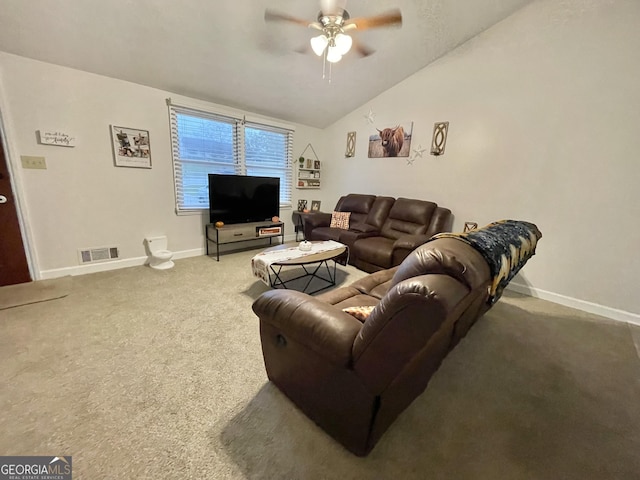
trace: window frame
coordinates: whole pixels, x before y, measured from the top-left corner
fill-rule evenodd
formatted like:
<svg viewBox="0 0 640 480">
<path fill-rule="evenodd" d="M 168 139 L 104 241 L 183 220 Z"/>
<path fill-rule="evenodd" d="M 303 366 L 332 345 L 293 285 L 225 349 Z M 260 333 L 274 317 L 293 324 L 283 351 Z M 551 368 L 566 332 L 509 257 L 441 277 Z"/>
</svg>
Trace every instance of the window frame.
<svg viewBox="0 0 640 480">
<path fill-rule="evenodd" d="M 289 126 L 283 126 L 261 120 L 246 120 L 246 116 L 242 117 L 224 114 L 192 107 L 174 104 L 168 99 L 169 116 L 175 199 L 175 211 L 177 215 L 187 215 L 200 214 L 204 211 L 208 211 L 209 207 L 185 206 L 183 194 L 184 189 L 183 176 L 183 165 L 190 160 L 184 160 L 180 158 L 180 150 L 177 115 L 180 114 L 232 125 L 232 143 L 234 174 L 239 175 L 246 175 L 247 169 L 245 151 L 245 127 L 284 135 L 285 148 L 284 155 L 284 166 L 274 168 L 282 170 L 281 183 L 281 195 L 280 208 L 291 208 L 293 193 L 293 139 L 294 129 Z M 212 169 L 207 173 L 224 173 L 218 170 Z M 214 163 L 203 161 L 203 164 Z"/>
</svg>

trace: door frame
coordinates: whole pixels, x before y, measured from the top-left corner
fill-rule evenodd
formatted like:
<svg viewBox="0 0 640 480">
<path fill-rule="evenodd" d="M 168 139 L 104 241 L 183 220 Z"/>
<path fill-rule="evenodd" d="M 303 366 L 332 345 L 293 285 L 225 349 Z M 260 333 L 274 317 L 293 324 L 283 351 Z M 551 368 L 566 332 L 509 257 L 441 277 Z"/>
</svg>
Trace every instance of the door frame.
<svg viewBox="0 0 640 480">
<path fill-rule="evenodd" d="M 24 205 L 24 191 L 16 161 L 17 156 L 15 152 L 7 124 L 7 120 L 9 116 L 6 108 L 8 104 L 6 100 L 2 78 L 2 71 L 0 67 L 0 148 L 3 148 L 10 178 L 11 187 L 13 191 L 15 201 L 15 205 L 22 238 L 24 252 L 26 257 L 30 275 L 33 281 L 42 279 L 40 273 L 34 247 L 33 237 L 28 220 L 27 210 Z"/>
</svg>

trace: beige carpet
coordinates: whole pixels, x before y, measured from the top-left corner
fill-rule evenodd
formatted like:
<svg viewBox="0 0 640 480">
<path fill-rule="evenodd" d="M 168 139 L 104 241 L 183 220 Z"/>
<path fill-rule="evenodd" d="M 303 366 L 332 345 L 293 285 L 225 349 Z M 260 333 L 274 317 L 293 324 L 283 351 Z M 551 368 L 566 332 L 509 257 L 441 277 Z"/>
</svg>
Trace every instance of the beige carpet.
<svg viewBox="0 0 640 480">
<path fill-rule="evenodd" d="M 0 311 L 0 455 L 72 455 L 75 479 L 488 479 L 640 479 L 640 361 L 637 351 L 640 329 L 508 292 L 446 359 L 425 392 L 399 418 L 366 459 L 350 455 L 295 408 L 266 378 L 262 362 L 257 321 L 250 308 L 252 301 L 268 288 L 250 275 L 249 260 L 255 251 L 224 255 L 219 263 L 204 256 L 177 261 L 173 270 L 161 271 L 138 267 L 71 278 L 73 294 L 54 301 L 31 304 Z M 342 283 L 349 283 L 364 274 L 350 267 L 340 267 Z"/>
<path fill-rule="evenodd" d="M 8 286 L 0 287 L 0 310 L 25 305 L 62 298 L 68 295 L 71 290 L 71 277 L 64 277 L 59 279 L 35 281 L 26 283 Z"/>
</svg>

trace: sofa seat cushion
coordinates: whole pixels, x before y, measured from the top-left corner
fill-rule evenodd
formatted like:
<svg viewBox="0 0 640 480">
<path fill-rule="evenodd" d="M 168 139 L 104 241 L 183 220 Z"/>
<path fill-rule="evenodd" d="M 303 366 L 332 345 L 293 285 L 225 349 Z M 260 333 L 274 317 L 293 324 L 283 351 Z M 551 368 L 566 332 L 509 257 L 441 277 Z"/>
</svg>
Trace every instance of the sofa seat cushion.
<svg viewBox="0 0 640 480">
<path fill-rule="evenodd" d="M 360 290 L 351 286 L 347 286 L 319 294 L 315 298 L 319 301 L 329 304 L 341 309 L 358 306 L 376 306 L 379 302 L 379 298 L 367 294 L 363 294 Z"/>
<path fill-rule="evenodd" d="M 380 299 L 385 296 L 392 285 L 392 280 L 396 271 L 398 270 L 398 266 L 393 268 L 382 270 L 367 276 L 354 282 L 349 287 L 356 290 L 360 293 Z"/>
<path fill-rule="evenodd" d="M 358 240 L 354 247 L 354 254 L 357 258 L 366 259 L 367 262 L 377 265 L 383 268 L 388 268 L 392 267 L 393 253 L 393 246 L 396 239 L 383 237 L 371 237 Z"/>
<path fill-rule="evenodd" d="M 334 306 L 340 309 L 343 309 L 351 307 L 377 306 L 380 300 L 377 298 L 364 294 L 358 294 L 347 298 L 335 304 Z"/>
<path fill-rule="evenodd" d="M 344 230 L 338 228 L 326 227 L 318 227 L 313 230 L 313 232 L 311 240 L 329 240 L 340 241 L 340 235 Z"/>
</svg>

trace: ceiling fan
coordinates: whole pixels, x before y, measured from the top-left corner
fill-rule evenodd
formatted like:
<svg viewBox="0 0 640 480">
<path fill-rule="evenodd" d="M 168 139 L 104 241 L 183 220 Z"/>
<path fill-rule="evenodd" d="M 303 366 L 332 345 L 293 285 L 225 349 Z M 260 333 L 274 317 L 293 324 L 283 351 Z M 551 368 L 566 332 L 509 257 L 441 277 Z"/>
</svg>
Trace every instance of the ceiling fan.
<svg viewBox="0 0 640 480">
<path fill-rule="evenodd" d="M 345 8 L 346 0 L 320 0 L 321 9 L 317 17 L 317 21 L 310 22 L 293 16 L 268 9 L 265 12 L 265 21 L 284 21 L 319 30 L 321 34 L 310 39 L 310 45 L 316 55 L 324 57 L 326 61 L 333 63 L 340 61 L 345 54 L 353 47 L 362 56 L 369 56 L 374 50 L 367 48 L 347 33 L 353 31 L 361 31 L 375 28 L 402 24 L 402 15 L 398 8 L 379 15 L 368 17 L 360 17 L 352 18 Z"/>
</svg>

